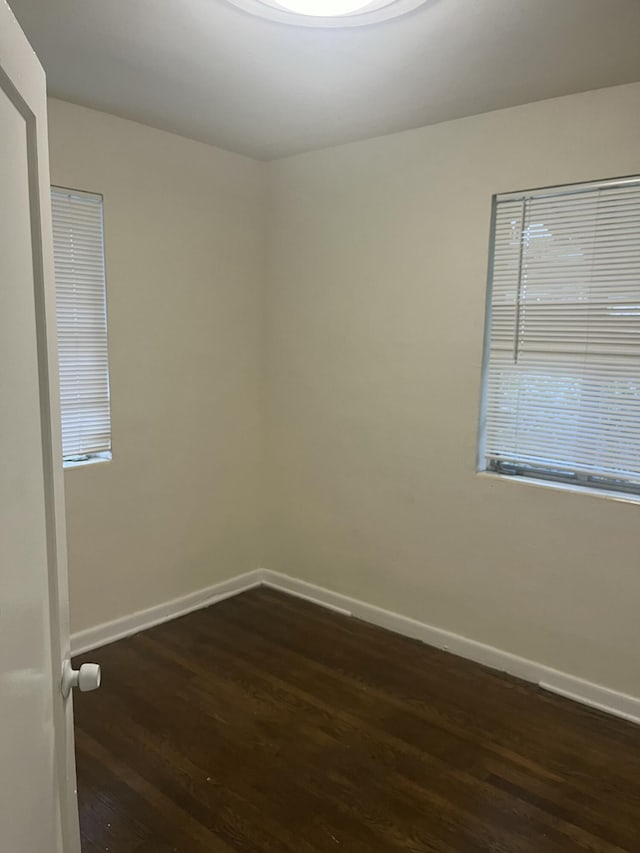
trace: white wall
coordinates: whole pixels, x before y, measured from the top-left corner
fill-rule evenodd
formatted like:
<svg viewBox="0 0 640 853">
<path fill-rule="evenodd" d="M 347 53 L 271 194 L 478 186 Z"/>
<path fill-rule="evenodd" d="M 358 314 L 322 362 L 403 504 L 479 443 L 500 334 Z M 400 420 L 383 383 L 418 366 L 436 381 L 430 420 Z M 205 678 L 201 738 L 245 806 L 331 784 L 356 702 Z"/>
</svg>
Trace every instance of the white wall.
<svg viewBox="0 0 640 853">
<path fill-rule="evenodd" d="M 477 476 L 475 462 L 491 195 L 497 192 L 617 176 L 640 172 L 640 83 L 520 107 L 287 159 L 272 166 L 267 328 L 269 481 L 267 567 L 282 571 L 616 689 L 639 696 L 640 506 Z"/>
<path fill-rule="evenodd" d="M 262 317 L 266 167 L 260 163 L 127 121 L 55 100 L 50 102 L 50 138 L 52 182 L 65 186 L 104 194 L 114 461 L 66 471 L 72 630 L 79 631 L 207 586 L 260 565 L 262 553 L 259 543 L 260 343 Z"/>
</svg>

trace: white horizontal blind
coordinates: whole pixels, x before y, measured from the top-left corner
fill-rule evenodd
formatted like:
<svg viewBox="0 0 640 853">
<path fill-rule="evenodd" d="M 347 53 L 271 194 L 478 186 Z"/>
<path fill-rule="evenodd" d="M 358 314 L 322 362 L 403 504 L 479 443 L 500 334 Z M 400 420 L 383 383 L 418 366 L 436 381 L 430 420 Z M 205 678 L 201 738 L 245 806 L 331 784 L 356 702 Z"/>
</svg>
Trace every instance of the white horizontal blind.
<svg viewBox="0 0 640 853">
<path fill-rule="evenodd" d="M 81 457 L 111 450 L 110 404 L 107 338 L 102 196 L 51 187 L 52 206 L 62 425 L 64 458 Z"/>
<path fill-rule="evenodd" d="M 483 456 L 486 468 L 526 476 L 545 476 L 604 488 L 640 491 L 640 178 L 496 198 L 490 299 L 488 315 L 488 354 L 485 368 Z"/>
</svg>

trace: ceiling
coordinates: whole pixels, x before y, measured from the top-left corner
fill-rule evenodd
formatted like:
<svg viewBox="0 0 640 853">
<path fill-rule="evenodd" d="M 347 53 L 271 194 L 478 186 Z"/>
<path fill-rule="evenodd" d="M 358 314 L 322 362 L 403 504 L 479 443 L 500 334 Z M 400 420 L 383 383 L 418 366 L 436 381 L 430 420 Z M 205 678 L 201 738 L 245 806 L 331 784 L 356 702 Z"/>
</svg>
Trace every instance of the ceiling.
<svg viewBox="0 0 640 853">
<path fill-rule="evenodd" d="M 45 67 L 52 95 L 264 160 L 546 98 L 640 80 L 640 0 L 428 0 L 422 7 L 400 18 L 366 27 L 325 29 L 289 26 L 254 18 L 225 0 L 8 0 Z"/>
</svg>

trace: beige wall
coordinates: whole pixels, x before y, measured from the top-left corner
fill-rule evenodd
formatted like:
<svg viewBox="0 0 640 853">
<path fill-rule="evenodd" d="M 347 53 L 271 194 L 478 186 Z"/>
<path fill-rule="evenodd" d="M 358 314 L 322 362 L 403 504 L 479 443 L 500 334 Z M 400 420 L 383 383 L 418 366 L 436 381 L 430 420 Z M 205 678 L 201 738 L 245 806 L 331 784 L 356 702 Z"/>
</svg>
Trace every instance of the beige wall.
<svg viewBox="0 0 640 853">
<path fill-rule="evenodd" d="M 66 472 L 73 631 L 178 597 L 262 564 L 625 692 L 639 695 L 637 604 L 640 599 L 640 506 L 480 477 L 474 473 L 491 194 L 496 192 L 640 172 L 640 84 L 539 103 L 292 158 L 267 166 L 156 130 L 61 102 L 50 104 L 52 178 L 55 183 L 105 194 L 105 205 L 114 461 Z M 261 419 L 262 400 L 266 401 L 266 432 Z M 259 482 L 268 477 L 264 505 Z"/>
<path fill-rule="evenodd" d="M 491 195 L 497 192 L 623 175 L 640 172 L 640 83 L 521 107 L 287 159 L 272 166 L 273 205 L 269 221 L 269 292 L 267 306 L 269 492 L 265 565 L 619 690 L 639 695 L 640 506 L 476 476 L 475 459 Z"/>
<path fill-rule="evenodd" d="M 67 501 L 72 630 L 77 631 L 180 596 L 260 565 L 262 554 L 258 540 L 259 403 L 266 167 L 262 164 L 138 124 L 54 100 L 50 102 L 51 166 L 53 183 L 104 194 L 114 461 L 66 471 L 65 478 Z"/>
</svg>

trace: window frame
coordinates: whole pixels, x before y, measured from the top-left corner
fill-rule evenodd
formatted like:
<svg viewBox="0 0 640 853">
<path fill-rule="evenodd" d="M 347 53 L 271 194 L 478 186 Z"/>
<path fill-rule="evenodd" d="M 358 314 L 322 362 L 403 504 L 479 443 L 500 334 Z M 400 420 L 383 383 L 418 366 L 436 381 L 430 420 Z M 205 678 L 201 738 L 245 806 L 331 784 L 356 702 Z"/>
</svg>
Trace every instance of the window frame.
<svg viewBox="0 0 640 853">
<path fill-rule="evenodd" d="M 640 173 L 621 177 L 540 187 L 494 194 L 491 203 L 484 319 L 484 330 L 481 373 L 479 419 L 477 433 L 476 473 L 481 477 L 503 481 L 518 482 L 607 498 L 625 502 L 640 503 L 640 485 L 612 477 L 600 477 L 571 469 L 559 470 L 562 466 L 543 468 L 525 463 L 489 461 L 486 454 L 487 403 L 492 333 L 492 309 L 497 223 L 497 211 L 499 202 L 568 196 L 591 192 L 595 190 L 640 186 Z"/>
<path fill-rule="evenodd" d="M 113 433 L 111 383 L 111 370 L 110 359 L 107 284 L 106 230 L 105 215 L 105 202 L 103 193 L 87 190 L 83 190 L 52 183 L 50 187 L 51 197 L 55 192 L 71 196 L 85 197 L 95 200 L 99 200 L 101 213 L 103 285 L 105 322 L 105 333 L 107 356 L 107 380 L 109 423 L 109 448 L 104 450 L 62 455 L 63 469 L 68 470 L 111 461 L 113 457 Z M 57 300 L 57 281 L 55 275 L 55 240 L 52 241 L 54 261 L 54 283 Z M 58 357 L 60 345 L 58 336 L 57 343 Z M 62 415 L 62 401 L 60 401 L 60 410 Z M 53 224 L 53 209 L 52 211 L 52 226 Z M 58 325 L 56 325 L 58 335 Z"/>
</svg>

